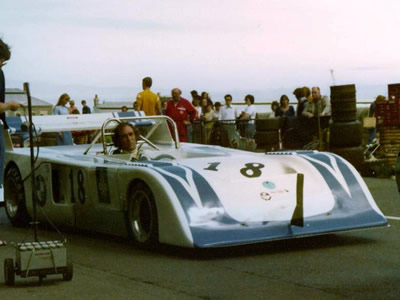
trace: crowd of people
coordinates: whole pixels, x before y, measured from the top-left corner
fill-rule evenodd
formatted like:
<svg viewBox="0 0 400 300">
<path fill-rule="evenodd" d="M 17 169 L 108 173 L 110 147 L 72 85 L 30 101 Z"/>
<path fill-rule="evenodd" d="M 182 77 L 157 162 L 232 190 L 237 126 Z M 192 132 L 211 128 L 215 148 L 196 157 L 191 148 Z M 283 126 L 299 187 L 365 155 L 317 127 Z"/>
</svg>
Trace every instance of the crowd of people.
<svg viewBox="0 0 400 300">
<path fill-rule="evenodd" d="M 232 105 L 232 95 L 227 93 L 224 97 L 224 103 L 217 101 L 214 103 L 209 93 L 204 91 L 200 94 L 195 90 L 191 91 L 191 101 L 182 97 L 182 91 L 178 88 L 171 89 L 171 98 L 167 100 L 161 100 L 158 94 L 154 93 L 151 89 L 153 82 L 151 77 L 146 77 L 142 79 L 142 91 L 138 93 L 132 107 L 134 111 L 142 111 L 147 115 L 166 115 L 170 117 L 175 121 L 178 131 L 180 141 L 187 142 L 193 142 L 194 123 L 201 123 L 204 129 L 205 135 L 205 141 L 209 141 L 212 129 L 216 121 L 223 121 L 226 126 L 234 124 L 239 124 L 236 128 L 242 136 L 252 140 L 255 132 L 255 126 L 254 122 L 257 113 L 254 103 L 255 99 L 253 95 L 249 94 L 244 97 L 245 108 L 241 110 Z M 330 104 L 329 97 L 321 95 L 319 87 L 314 87 L 311 89 L 307 87 L 299 87 L 294 90 L 293 94 L 297 101 L 296 109 L 290 103 L 290 98 L 286 95 L 282 95 L 278 101 L 273 101 L 271 105 L 272 117 L 301 117 L 310 118 L 318 116 L 330 116 Z M 74 102 L 67 94 L 62 94 L 59 99 L 53 110 L 53 114 L 73 114 L 80 113 Z M 70 145 L 73 143 L 81 143 L 80 139 L 79 132 L 72 133 L 64 132 L 57 134 L 57 143 L 60 145 Z M 87 105 L 85 100 L 82 100 L 82 114 L 91 113 L 90 109 Z M 129 108 L 126 106 L 121 106 L 121 112 L 128 112 Z"/>
</svg>

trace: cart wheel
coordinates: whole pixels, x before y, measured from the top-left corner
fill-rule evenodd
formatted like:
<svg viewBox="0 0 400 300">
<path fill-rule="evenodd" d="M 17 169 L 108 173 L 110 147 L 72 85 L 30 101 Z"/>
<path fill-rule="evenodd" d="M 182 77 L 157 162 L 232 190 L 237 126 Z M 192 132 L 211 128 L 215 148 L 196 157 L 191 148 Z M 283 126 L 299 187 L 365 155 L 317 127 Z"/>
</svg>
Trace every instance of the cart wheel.
<svg viewBox="0 0 400 300">
<path fill-rule="evenodd" d="M 66 270 L 64 274 L 63 272 L 63 280 L 66 281 L 71 281 L 73 277 L 73 264 L 71 263 L 67 263 Z"/>
<path fill-rule="evenodd" d="M 10 286 L 15 284 L 15 273 L 13 260 L 12 258 L 8 258 L 4 260 L 4 270 L 5 284 Z"/>
<path fill-rule="evenodd" d="M 41 287 L 44 278 L 47 276 L 44 275 L 39 275 L 38 279 L 39 277 L 39 284 Z"/>
</svg>

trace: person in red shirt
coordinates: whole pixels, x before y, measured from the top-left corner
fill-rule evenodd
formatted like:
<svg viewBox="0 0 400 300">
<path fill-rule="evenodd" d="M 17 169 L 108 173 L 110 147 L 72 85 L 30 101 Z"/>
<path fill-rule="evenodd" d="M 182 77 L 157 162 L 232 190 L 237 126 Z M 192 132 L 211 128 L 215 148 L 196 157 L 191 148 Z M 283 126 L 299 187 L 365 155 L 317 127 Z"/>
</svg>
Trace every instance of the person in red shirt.
<svg viewBox="0 0 400 300">
<path fill-rule="evenodd" d="M 187 126 L 191 124 L 191 123 L 196 117 L 197 112 L 193 105 L 187 100 L 181 97 L 181 89 L 175 88 L 171 90 L 172 99 L 168 101 L 165 114 L 173 119 L 176 123 L 180 142 L 187 142 Z"/>
</svg>

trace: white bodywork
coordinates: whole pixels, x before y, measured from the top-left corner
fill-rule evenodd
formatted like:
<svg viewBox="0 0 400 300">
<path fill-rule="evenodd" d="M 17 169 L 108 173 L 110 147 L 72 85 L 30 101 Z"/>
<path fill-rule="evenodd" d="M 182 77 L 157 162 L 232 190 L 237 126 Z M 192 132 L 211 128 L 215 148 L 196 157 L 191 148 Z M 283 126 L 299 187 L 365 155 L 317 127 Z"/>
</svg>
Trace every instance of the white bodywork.
<svg viewBox="0 0 400 300">
<path fill-rule="evenodd" d="M 350 164 L 334 154 L 312 151 L 255 153 L 213 146 L 183 143 L 173 140 L 168 130 L 167 123 L 163 121 L 148 137 L 154 145 L 144 143 L 141 147 L 141 154 L 148 159 L 144 161 L 127 161 L 125 155 L 111 155 L 103 144 L 85 145 L 44 147 L 40 149 L 35 171 L 37 191 L 39 202 L 38 218 L 45 221 L 45 215 L 55 223 L 117 235 L 127 235 L 125 219 L 128 199 L 134 182 L 142 181 L 152 190 L 157 208 L 159 242 L 188 247 L 205 247 L 241 244 L 327 233 L 338 231 L 385 225 L 386 220 L 377 206 L 361 177 Z M 39 117 L 33 121 L 41 132 L 70 129 L 79 130 L 100 129 L 109 114 L 100 114 L 94 117 L 79 116 L 69 128 L 67 119 L 57 123 L 57 116 L 48 116 L 46 120 Z M 23 179 L 31 173 L 29 148 L 9 148 L 7 152 L 6 169 L 16 165 Z M 32 215 L 31 180 L 24 180 L 24 186 L 27 210 Z M 125 120 L 139 125 L 146 121 L 156 123 L 168 117 L 136 117 Z M 304 184 L 299 183 L 299 174 L 304 177 Z"/>
</svg>

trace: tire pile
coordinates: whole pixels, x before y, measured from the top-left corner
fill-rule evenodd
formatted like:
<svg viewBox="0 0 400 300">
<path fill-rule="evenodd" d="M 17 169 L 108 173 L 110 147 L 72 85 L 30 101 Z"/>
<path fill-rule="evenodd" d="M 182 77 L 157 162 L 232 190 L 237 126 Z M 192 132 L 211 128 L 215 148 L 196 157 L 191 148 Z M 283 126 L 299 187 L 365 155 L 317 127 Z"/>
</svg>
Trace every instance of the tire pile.
<svg viewBox="0 0 400 300">
<path fill-rule="evenodd" d="M 356 93 L 355 85 L 343 85 L 341 86 L 331 86 L 331 121 L 329 126 L 330 132 L 330 151 L 342 157 L 352 164 L 357 170 L 360 170 L 364 162 L 364 150 L 362 146 L 362 136 L 363 130 L 361 122 L 357 120 Z"/>
<path fill-rule="evenodd" d="M 256 129 L 254 137 L 257 149 L 261 150 L 270 151 L 275 151 L 280 149 L 280 129 L 282 125 L 282 118 L 269 118 L 267 119 L 255 119 L 255 125 Z"/>
</svg>

